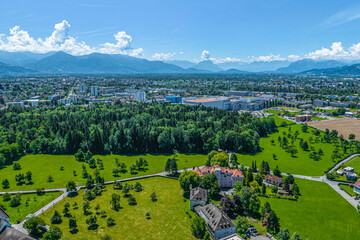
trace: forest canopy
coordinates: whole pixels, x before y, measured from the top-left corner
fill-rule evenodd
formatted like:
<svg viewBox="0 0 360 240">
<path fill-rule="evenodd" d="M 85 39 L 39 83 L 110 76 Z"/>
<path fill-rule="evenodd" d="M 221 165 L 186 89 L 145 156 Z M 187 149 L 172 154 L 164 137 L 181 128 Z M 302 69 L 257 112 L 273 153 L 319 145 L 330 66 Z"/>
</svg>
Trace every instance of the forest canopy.
<svg viewBox="0 0 360 240">
<path fill-rule="evenodd" d="M 89 150 L 96 154 L 106 154 L 113 153 L 120 154 L 143 153 L 171 153 L 175 150 L 182 152 L 201 153 L 207 153 L 213 150 L 221 149 L 234 151 L 242 153 L 255 153 L 260 151 L 259 138 L 276 131 L 275 119 L 267 118 L 255 118 L 249 113 L 240 114 L 235 112 L 195 106 L 169 104 L 165 103 L 151 103 L 125 104 L 117 102 L 113 105 L 91 105 L 86 107 L 80 106 L 62 107 L 24 108 L 13 106 L 0 111 L 0 161 L 10 161 L 20 155 L 28 153 L 72 154 L 81 149 L 85 152 Z"/>
</svg>

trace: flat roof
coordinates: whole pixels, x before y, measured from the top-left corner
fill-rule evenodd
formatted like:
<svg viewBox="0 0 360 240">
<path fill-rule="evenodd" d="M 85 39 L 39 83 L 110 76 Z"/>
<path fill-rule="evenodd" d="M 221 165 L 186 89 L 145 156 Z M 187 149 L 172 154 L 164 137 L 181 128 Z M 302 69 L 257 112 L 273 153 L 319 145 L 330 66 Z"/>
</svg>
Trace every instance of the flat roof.
<svg viewBox="0 0 360 240">
<path fill-rule="evenodd" d="M 218 101 L 222 101 L 218 99 L 196 99 L 194 100 L 186 100 L 187 102 L 200 103 L 213 102 Z"/>
</svg>

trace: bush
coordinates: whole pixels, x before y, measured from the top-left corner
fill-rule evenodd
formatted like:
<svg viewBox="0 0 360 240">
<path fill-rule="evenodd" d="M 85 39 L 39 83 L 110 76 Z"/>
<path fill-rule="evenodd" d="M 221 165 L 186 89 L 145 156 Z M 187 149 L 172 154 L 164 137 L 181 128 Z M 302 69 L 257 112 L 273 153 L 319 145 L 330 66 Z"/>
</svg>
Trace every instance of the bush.
<svg viewBox="0 0 360 240">
<path fill-rule="evenodd" d="M 21 202 L 21 194 L 16 194 L 11 200 L 9 205 L 11 206 L 9 207 L 16 207 L 20 205 L 21 204 L 20 200 Z"/>
<path fill-rule="evenodd" d="M 107 226 L 110 227 L 115 225 L 116 224 L 114 219 L 110 217 L 108 218 L 107 219 Z"/>
<path fill-rule="evenodd" d="M 157 200 L 157 197 L 155 192 L 153 192 L 150 196 L 151 200 L 154 202 L 158 201 Z"/>
<path fill-rule="evenodd" d="M 60 213 L 55 210 L 55 211 L 52 217 L 51 218 L 51 223 L 54 224 L 60 224 L 62 222 L 62 218 L 60 214 Z"/>
<path fill-rule="evenodd" d="M 130 196 L 128 199 L 128 204 L 131 205 L 136 205 L 137 203 L 135 198 L 131 195 Z"/>
<path fill-rule="evenodd" d="M 3 196 L 3 200 L 4 202 L 12 200 L 11 199 L 11 195 L 9 193 L 5 193 Z"/>
</svg>

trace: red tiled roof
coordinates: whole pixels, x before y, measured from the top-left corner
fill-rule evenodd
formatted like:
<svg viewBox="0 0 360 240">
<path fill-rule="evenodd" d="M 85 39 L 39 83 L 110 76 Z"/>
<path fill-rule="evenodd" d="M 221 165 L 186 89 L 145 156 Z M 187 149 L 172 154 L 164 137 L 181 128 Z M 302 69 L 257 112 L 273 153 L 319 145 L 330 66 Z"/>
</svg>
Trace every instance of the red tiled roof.
<svg viewBox="0 0 360 240">
<path fill-rule="evenodd" d="M 210 174 L 215 172 L 215 169 L 220 168 L 222 173 L 230 173 L 232 174 L 231 177 L 241 177 L 243 178 L 244 176 L 241 171 L 237 169 L 233 169 L 226 167 L 221 167 L 218 165 L 211 167 L 206 167 L 201 169 L 199 168 L 195 168 L 193 171 L 198 173 L 201 177 L 202 176 L 205 174 Z"/>
<path fill-rule="evenodd" d="M 360 188 L 360 178 L 359 178 L 354 185 L 354 187 L 358 188 L 359 190 Z"/>
<path fill-rule="evenodd" d="M 281 182 L 282 178 L 268 174 L 265 178 L 272 181 L 280 183 L 278 182 Z"/>
</svg>

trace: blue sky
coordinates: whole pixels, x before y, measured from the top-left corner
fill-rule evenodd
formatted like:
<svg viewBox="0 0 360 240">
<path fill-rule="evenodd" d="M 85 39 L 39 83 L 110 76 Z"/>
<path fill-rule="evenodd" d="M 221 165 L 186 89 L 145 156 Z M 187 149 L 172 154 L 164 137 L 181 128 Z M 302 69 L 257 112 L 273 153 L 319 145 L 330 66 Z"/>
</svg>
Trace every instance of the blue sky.
<svg viewBox="0 0 360 240">
<path fill-rule="evenodd" d="M 153 59 L 182 59 L 193 60 L 210 59 L 216 62 L 228 61 L 290 59 L 300 59 L 306 57 L 317 59 L 360 59 L 360 3 L 355 1 L 321 0 L 206 0 L 184 0 L 180 1 L 168 0 L 133 0 L 129 1 L 101 0 L 61 0 L 31 0 L 13 0 L 2 2 L 0 12 L 0 34 L 4 34 L 0 40 L 0 50 L 21 51 L 25 50 L 41 52 L 53 50 L 62 50 L 76 55 L 95 52 L 128 54 Z M 55 31 L 54 24 L 60 24 Z"/>
</svg>

